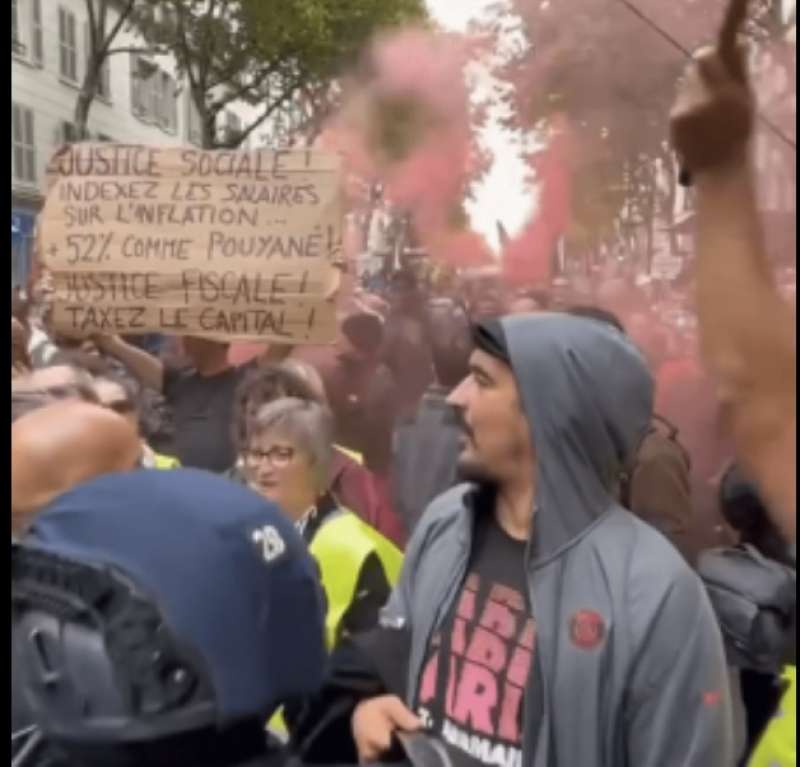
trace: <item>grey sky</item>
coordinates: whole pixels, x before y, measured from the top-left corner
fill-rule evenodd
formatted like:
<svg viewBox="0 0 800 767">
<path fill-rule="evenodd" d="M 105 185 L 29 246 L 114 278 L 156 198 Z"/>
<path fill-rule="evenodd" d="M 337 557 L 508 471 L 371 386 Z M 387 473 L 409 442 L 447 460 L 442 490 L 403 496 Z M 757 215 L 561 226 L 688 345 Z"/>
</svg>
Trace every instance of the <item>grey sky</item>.
<svg viewBox="0 0 800 767">
<path fill-rule="evenodd" d="M 490 111 L 490 118 L 483 136 L 484 143 L 494 156 L 494 161 L 484 183 L 477 189 L 475 202 L 468 206 L 473 228 L 485 236 L 489 244 L 496 252 L 499 248 L 495 222 L 501 221 L 508 232 L 513 235 L 525 224 L 530 214 L 535 196 L 532 187 L 523 183 L 524 166 L 518 157 L 518 139 L 498 126 Z M 426 0 L 430 13 L 444 28 L 460 32 L 466 31 L 468 23 L 489 6 L 495 4 L 498 0 Z M 477 79 L 482 82 L 486 77 L 478 72 Z"/>
</svg>

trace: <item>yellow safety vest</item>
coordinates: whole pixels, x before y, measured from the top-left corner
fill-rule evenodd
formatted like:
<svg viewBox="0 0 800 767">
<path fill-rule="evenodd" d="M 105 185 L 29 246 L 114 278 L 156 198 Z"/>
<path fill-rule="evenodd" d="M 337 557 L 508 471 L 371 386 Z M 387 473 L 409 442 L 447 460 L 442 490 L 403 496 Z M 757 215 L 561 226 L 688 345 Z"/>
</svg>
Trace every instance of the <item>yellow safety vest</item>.
<svg viewBox="0 0 800 767">
<path fill-rule="evenodd" d="M 796 666 L 786 666 L 784 670 L 783 678 L 790 683 L 780 702 L 778 709 L 768 725 L 750 760 L 749 767 L 796 767 Z"/>
<path fill-rule="evenodd" d="M 394 587 L 399 577 L 404 555 L 394 544 L 348 509 L 342 509 L 323 522 L 309 545 L 309 551 L 318 563 L 327 603 L 325 626 L 326 647 L 331 651 L 340 637 L 342 621 L 354 598 L 359 576 L 367 557 L 373 553 L 377 555 L 382 565 L 390 586 Z M 269 721 L 267 728 L 280 737 L 286 737 L 287 731 L 281 708 Z"/>
<path fill-rule="evenodd" d="M 180 462 L 177 458 L 153 452 L 154 468 L 160 470 L 167 470 L 180 468 L 181 466 Z"/>
<path fill-rule="evenodd" d="M 343 454 L 350 458 L 356 462 L 360 465 L 363 465 L 364 462 L 362 454 L 358 452 L 344 447 L 339 445 L 334 445 L 334 448 Z"/>
<path fill-rule="evenodd" d="M 354 598 L 360 572 L 368 556 L 375 552 L 381 563 L 391 587 L 398 581 L 404 555 L 393 543 L 351 511 L 344 509 L 324 522 L 314 536 L 309 547 L 310 552 L 318 562 L 323 587 L 327 601 L 326 628 L 326 643 L 329 650 L 333 648 L 340 635 L 342 621 Z"/>
</svg>

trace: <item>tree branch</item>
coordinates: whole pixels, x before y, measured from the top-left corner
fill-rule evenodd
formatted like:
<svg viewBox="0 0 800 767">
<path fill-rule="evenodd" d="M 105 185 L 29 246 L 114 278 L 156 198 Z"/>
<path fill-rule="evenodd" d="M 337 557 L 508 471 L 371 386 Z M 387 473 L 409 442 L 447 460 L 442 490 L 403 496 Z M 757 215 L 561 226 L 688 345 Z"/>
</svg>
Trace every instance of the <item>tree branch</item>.
<svg viewBox="0 0 800 767">
<path fill-rule="evenodd" d="M 109 47 L 120 31 L 123 25 L 133 12 L 135 0 L 128 0 L 127 4 L 120 13 L 114 25 L 105 38 L 102 43 L 102 47 L 101 51 L 105 57 L 110 55 Z M 105 28 L 105 19 L 103 19 L 103 31 Z"/>
<path fill-rule="evenodd" d="M 98 47 L 97 42 L 96 19 L 96 12 L 94 6 L 94 0 L 85 0 L 89 22 L 90 41 L 90 57 L 96 53 Z"/>
<path fill-rule="evenodd" d="M 144 47 L 133 46 L 129 47 L 115 48 L 106 51 L 105 57 L 122 53 L 139 53 L 145 55 L 164 55 L 169 52 L 167 48 L 158 46 Z"/>
<path fill-rule="evenodd" d="M 258 127 L 289 99 L 294 91 L 302 84 L 302 78 L 297 78 L 291 85 L 284 89 L 279 97 L 268 106 L 265 110 L 256 120 L 251 123 L 249 127 L 238 135 L 235 146 L 241 145 L 249 136 Z"/>
<path fill-rule="evenodd" d="M 216 113 L 220 111 L 229 104 L 239 99 L 246 93 L 251 90 L 257 90 L 270 76 L 278 71 L 282 62 L 274 62 L 250 82 L 247 83 L 225 95 L 225 97 L 219 100 L 215 100 L 213 109 Z M 210 86 L 209 91 L 214 87 L 224 86 L 224 82 L 219 82 L 214 86 Z"/>
</svg>

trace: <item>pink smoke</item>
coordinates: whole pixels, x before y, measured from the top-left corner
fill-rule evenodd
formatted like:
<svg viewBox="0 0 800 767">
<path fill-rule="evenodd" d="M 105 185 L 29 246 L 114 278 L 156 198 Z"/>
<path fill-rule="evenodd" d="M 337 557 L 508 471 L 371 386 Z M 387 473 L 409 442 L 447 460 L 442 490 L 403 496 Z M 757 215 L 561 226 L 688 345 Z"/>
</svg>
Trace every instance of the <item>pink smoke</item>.
<svg viewBox="0 0 800 767">
<path fill-rule="evenodd" d="M 506 280 L 512 285 L 522 287 L 548 283 L 552 275 L 553 260 L 558 239 L 565 233 L 571 218 L 571 174 L 569 165 L 571 154 L 571 136 L 567 119 L 561 114 L 552 121 L 551 136 L 548 146 L 530 160 L 539 186 L 539 196 L 537 208 L 531 220 L 519 236 L 511 240 L 503 251 L 503 267 Z"/>
<path fill-rule="evenodd" d="M 478 145 L 476 131 L 484 117 L 479 106 L 471 103 L 464 68 L 481 43 L 461 36 L 429 33 L 421 30 L 405 30 L 377 40 L 368 60 L 368 76 L 352 81 L 344 108 L 328 125 L 319 142 L 321 146 L 339 151 L 344 155 L 354 183 L 348 189 L 350 201 L 357 195 L 355 179 L 381 181 L 385 196 L 396 206 L 409 214 L 416 237 L 432 256 L 453 264 L 485 260 L 489 248 L 476 234 L 467 230 L 454 219 L 472 184 L 488 167 L 488 158 Z M 374 143 L 374 129 L 380 118 L 381 105 L 394 102 L 410 103 L 426 120 L 402 156 L 393 157 Z M 464 253 L 457 253 L 458 246 L 466 249 Z"/>
</svg>

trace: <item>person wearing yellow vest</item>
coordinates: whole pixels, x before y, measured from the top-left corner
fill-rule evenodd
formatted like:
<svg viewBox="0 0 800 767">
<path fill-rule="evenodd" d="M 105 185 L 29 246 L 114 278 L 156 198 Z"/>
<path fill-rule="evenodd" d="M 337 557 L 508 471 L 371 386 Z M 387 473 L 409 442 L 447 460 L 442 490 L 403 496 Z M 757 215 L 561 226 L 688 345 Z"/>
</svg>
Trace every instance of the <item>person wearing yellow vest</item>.
<svg viewBox="0 0 800 767">
<path fill-rule="evenodd" d="M 343 637 L 374 627 L 377 623 L 378 615 L 399 575 L 402 563 L 402 553 L 393 543 L 347 508 L 343 507 L 330 491 L 330 464 L 333 458 L 333 420 L 329 410 L 319 403 L 292 398 L 281 398 L 264 405 L 251 418 L 241 456 L 245 477 L 249 485 L 263 496 L 277 503 L 294 522 L 319 565 L 321 579 L 327 601 L 326 638 L 328 648 L 333 649 Z"/>
<path fill-rule="evenodd" d="M 753 754 L 749 763 L 749 767 L 796 767 L 796 666 L 788 666 L 784 668 L 783 679 L 788 685 L 782 697 L 777 710 L 767 727 Z"/>
</svg>

